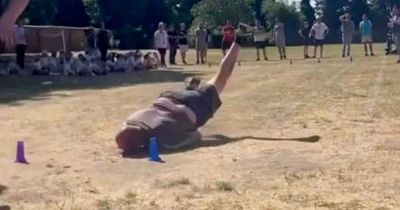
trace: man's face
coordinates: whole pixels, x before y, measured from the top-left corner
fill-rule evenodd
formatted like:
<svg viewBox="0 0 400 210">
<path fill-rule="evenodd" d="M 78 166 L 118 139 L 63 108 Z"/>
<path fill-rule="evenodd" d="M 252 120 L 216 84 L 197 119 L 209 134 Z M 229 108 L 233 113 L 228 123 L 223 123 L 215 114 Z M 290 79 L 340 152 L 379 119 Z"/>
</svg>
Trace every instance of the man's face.
<svg viewBox="0 0 400 210">
<path fill-rule="evenodd" d="M 362 18 L 364 19 L 362 20 L 368 20 L 368 18 L 366 14 L 364 14 Z"/>
<path fill-rule="evenodd" d="M 204 23 L 200 23 L 199 26 L 200 29 L 204 29 Z"/>
</svg>

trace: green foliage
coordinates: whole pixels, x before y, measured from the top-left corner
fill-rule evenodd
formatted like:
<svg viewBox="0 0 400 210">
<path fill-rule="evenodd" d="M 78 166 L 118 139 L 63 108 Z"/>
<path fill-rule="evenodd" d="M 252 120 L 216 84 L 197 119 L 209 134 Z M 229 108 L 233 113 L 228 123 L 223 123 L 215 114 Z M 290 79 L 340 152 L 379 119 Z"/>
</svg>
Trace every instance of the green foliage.
<svg viewBox="0 0 400 210">
<path fill-rule="evenodd" d="M 253 22 L 254 18 L 251 5 L 252 1 L 248 0 L 217 0 L 219 1 L 213 0 L 202 0 L 192 8 L 192 13 L 194 17 L 194 22 L 196 25 L 200 22 L 207 22 L 211 26 L 220 26 L 224 24 L 227 19 L 234 23 L 243 22 L 248 23 Z"/>
<path fill-rule="evenodd" d="M 300 15 L 296 10 L 296 8 L 292 5 L 288 5 L 282 2 L 277 2 L 273 0 L 266 0 L 264 6 L 264 11 L 267 15 L 267 20 L 270 24 L 270 28 L 272 28 L 276 17 L 280 19 L 285 25 L 285 30 L 287 42 L 289 45 L 293 44 L 300 43 L 300 39 L 298 35 L 297 36 L 297 31 L 299 30 L 301 23 L 301 19 Z"/>
<path fill-rule="evenodd" d="M 45 0 L 47 1 L 39 0 L 31 0 L 23 15 L 23 17 L 29 20 L 29 24 L 38 25 L 50 25 L 54 24 L 54 18 L 57 11 L 57 0 Z"/>
<path fill-rule="evenodd" d="M 300 6 L 301 12 L 303 16 L 304 20 L 308 21 L 309 23 L 313 23 L 315 20 L 315 11 L 313 7 L 311 6 L 310 1 L 311 0 L 301 0 Z"/>
</svg>

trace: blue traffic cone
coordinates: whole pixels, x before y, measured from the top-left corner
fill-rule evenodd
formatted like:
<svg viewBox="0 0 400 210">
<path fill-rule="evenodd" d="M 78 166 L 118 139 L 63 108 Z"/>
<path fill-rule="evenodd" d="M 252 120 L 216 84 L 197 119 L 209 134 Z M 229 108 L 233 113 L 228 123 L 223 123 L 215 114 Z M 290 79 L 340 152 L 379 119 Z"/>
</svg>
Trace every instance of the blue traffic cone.
<svg viewBox="0 0 400 210">
<path fill-rule="evenodd" d="M 19 163 L 28 164 L 28 163 L 25 157 L 24 142 L 22 141 L 18 141 L 17 143 L 16 160 L 15 162 Z"/>
<path fill-rule="evenodd" d="M 149 160 L 151 161 L 160 162 L 162 161 L 160 157 L 159 158 L 159 153 L 158 149 L 157 140 L 155 137 L 151 137 L 149 141 L 150 141 L 149 144 Z"/>
</svg>

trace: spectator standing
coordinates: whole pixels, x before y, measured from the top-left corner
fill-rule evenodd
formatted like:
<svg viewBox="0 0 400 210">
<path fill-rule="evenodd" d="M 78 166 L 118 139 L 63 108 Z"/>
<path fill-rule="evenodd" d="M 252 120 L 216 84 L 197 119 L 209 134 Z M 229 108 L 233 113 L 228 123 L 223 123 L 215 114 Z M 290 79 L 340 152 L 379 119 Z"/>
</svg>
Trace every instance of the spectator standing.
<svg viewBox="0 0 400 210">
<path fill-rule="evenodd" d="M 360 23 L 359 26 L 361 37 L 362 42 L 364 46 L 365 54 L 365 56 L 368 56 L 368 46 L 366 45 L 369 45 L 370 53 L 371 56 L 374 56 L 373 47 L 373 43 L 372 45 L 373 39 L 372 33 L 373 35 L 372 23 L 368 18 L 367 14 L 363 14 L 363 19 Z"/>
<path fill-rule="evenodd" d="M 97 35 L 97 46 L 101 54 L 101 60 L 104 62 L 108 61 L 107 60 L 107 55 L 109 47 L 109 35 L 106 29 L 105 30 L 105 25 L 103 21 L 101 24 L 101 28 Z"/>
<path fill-rule="evenodd" d="M 350 14 L 346 13 L 339 18 L 342 24 L 341 26 L 342 36 L 343 47 L 342 52 L 342 57 L 349 56 L 350 56 L 352 40 L 355 30 L 355 25 L 351 18 Z M 346 51 L 346 47 L 347 49 L 347 54 Z"/>
<path fill-rule="evenodd" d="M 284 23 L 281 22 L 279 18 L 276 18 L 276 23 L 274 27 L 273 34 L 275 44 L 278 49 L 281 61 L 283 59 L 286 59 L 286 43 L 285 32 Z"/>
<path fill-rule="evenodd" d="M 198 65 L 201 61 L 201 64 L 204 64 L 207 58 L 206 59 L 208 45 L 207 40 L 208 34 L 207 30 L 204 26 L 204 23 L 200 23 L 198 28 L 196 31 L 196 51 L 197 63 Z"/>
<path fill-rule="evenodd" d="M 303 44 L 304 48 L 303 53 L 305 59 L 309 58 L 308 51 L 308 46 L 310 45 L 311 41 L 309 36 L 311 28 L 309 23 L 308 21 L 304 21 L 302 28 L 298 32 L 300 36 L 303 40 Z"/>
<path fill-rule="evenodd" d="M 180 30 L 178 31 L 179 39 L 178 44 L 179 42 L 179 49 L 180 51 L 183 64 L 187 64 L 186 59 L 186 55 L 189 49 L 188 32 L 186 28 L 186 27 L 185 23 L 181 23 L 180 26 Z"/>
<path fill-rule="evenodd" d="M 178 48 L 178 33 L 175 29 L 175 27 L 172 23 L 169 27 L 168 33 L 169 51 L 169 63 L 172 65 L 176 65 L 176 56 Z"/>
<path fill-rule="evenodd" d="M 323 56 L 323 47 L 325 39 L 325 38 L 329 32 L 329 28 L 327 27 L 325 23 L 322 22 L 322 18 L 320 17 L 318 17 L 315 24 L 312 27 L 310 32 L 309 37 L 314 39 L 314 54 L 313 58 L 315 58 L 317 53 L 317 48 L 320 47 L 320 58 L 324 57 Z"/>
<path fill-rule="evenodd" d="M 168 46 L 168 35 L 165 29 L 165 26 L 163 22 L 160 22 L 157 30 L 154 35 L 154 46 L 158 51 L 160 55 L 161 61 L 161 67 L 167 68 L 166 64 L 165 57 Z"/>
<path fill-rule="evenodd" d="M 225 25 L 222 29 L 222 37 L 223 35 L 222 42 L 222 48 L 223 54 L 225 57 L 227 49 L 230 49 L 231 45 L 232 45 L 236 38 L 235 28 L 234 28 L 229 20 L 227 20 Z"/>
</svg>

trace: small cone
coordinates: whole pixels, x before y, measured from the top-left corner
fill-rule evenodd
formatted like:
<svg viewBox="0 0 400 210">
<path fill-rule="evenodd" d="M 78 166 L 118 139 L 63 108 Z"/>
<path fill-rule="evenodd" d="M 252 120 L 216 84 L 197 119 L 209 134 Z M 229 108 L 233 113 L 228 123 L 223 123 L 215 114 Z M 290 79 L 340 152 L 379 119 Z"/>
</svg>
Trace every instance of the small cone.
<svg viewBox="0 0 400 210">
<path fill-rule="evenodd" d="M 238 61 L 238 66 L 241 66 L 241 61 Z"/>
<path fill-rule="evenodd" d="M 23 141 L 18 141 L 17 143 L 16 160 L 15 162 L 19 163 L 28 164 L 28 163 L 25 158 L 24 143 Z"/>
<path fill-rule="evenodd" d="M 321 63 L 321 61 L 319 57 L 317 62 L 320 63 Z"/>
<path fill-rule="evenodd" d="M 350 62 L 353 62 L 353 59 L 351 55 L 350 58 Z"/>
<path fill-rule="evenodd" d="M 290 63 L 292 66 L 293 62 L 292 59 L 290 59 Z"/>
<path fill-rule="evenodd" d="M 209 68 L 211 68 L 211 63 L 208 64 Z"/>
<path fill-rule="evenodd" d="M 153 138 L 150 138 L 149 147 L 149 160 L 152 161 L 156 162 L 160 162 L 162 161 L 160 157 L 159 158 L 159 153 L 158 149 L 157 140 L 155 137 L 151 137 Z"/>
</svg>

